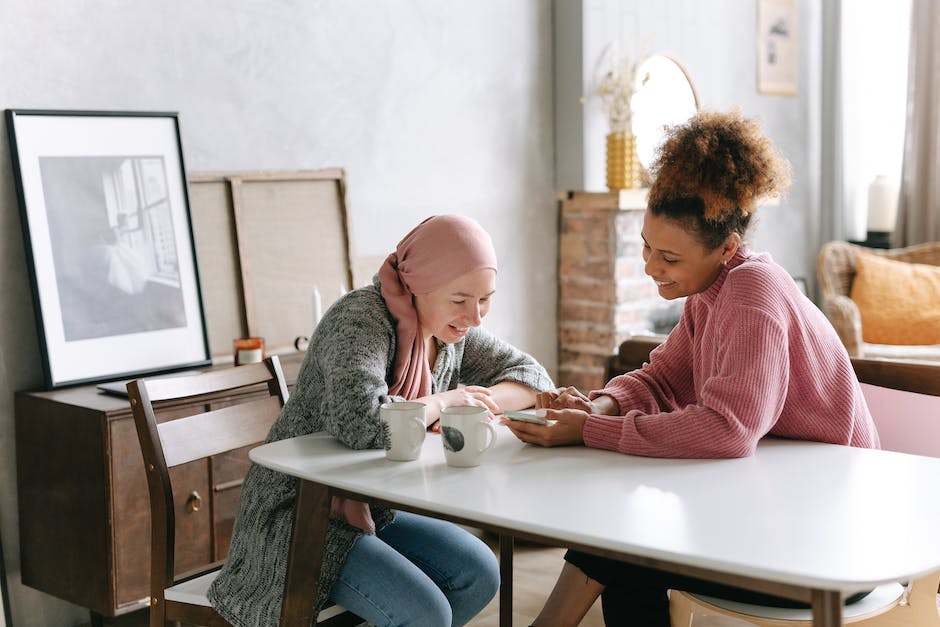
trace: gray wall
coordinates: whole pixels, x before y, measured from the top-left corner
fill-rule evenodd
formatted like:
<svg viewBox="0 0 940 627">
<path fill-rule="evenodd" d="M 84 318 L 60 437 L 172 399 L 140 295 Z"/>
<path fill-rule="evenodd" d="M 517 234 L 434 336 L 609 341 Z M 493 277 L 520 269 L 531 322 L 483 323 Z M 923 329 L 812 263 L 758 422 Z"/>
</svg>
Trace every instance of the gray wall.
<svg viewBox="0 0 940 627">
<path fill-rule="evenodd" d="M 793 186 L 781 203 L 760 209 L 749 236 L 753 249 L 767 251 L 793 275 L 807 277 L 812 285 L 819 224 L 819 191 L 821 32 L 821 9 L 816 1 L 798 0 L 799 82 L 797 96 L 761 95 L 756 88 L 756 45 L 757 3 L 740 0 L 556 0 L 555 38 L 566 54 L 556 58 L 557 179 L 560 189 L 605 190 L 605 139 L 607 124 L 596 97 L 591 96 L 597 62 L 610 41 L 620 41 L 620 50 L 636 57 L 654 53 L 668 54 L 685 67 L 694 84 L 702 107 L 725 110 L 738 106 L 746 116 L 758 118 L 766 132 L 793 165 Z M 587 102 L 581 107 L 575 99 L 583 93 Z"/>
<path fill-rule="evenodd" d="M 352 248 L 358 258 L 382 257 L 416 222 L 433 213 L 456 212 L 474 216 L 493 234 L 501 262 L 498 297 L 486 326 L 555 368 L 556 228 L 553 173 L 551 9 L 549 0 L 488 0 L 469 2 L 275 0 L 141 3 L 115 0 L 26 2 L 0 0 L 0 108 L 179 110 L 188 170 L 289 169 L 337 166 L 346 167 Z M 81 610 L 19 584 L 13 431 L 13 391 L 41 385 L 41 369 L 22 239 L 4 127 L 0 153 L 0 402 L 0 521 L 15 625 L 60 627 L 79 623 L 88 616 Z"/>
</svg>

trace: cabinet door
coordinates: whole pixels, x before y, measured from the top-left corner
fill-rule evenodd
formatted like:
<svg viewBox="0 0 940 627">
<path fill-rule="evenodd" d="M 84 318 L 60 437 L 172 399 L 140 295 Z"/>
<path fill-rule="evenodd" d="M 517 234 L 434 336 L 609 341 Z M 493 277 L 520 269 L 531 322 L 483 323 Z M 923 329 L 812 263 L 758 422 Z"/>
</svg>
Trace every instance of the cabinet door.
<svg viewBox="0 0 940 627">
<path fill-rule="evenodd" d="M 149 495 L 142 457 L 133 418 L 114 419 L 110 424 L 114 543 L 114 564 L 115 596 L 118 607 L 149 597 L 150 553 L 150 516 Z M 212 562 L 209 470 L 207 461 L 201 460 L 171 469 L 170 475 L 174 488 L 176 524 L 176 557 L 175 572 L 180 573 Z"/>
<path fill-rule="evenodd" d="M 222 560 L 226 557 L 231 539 L 233 527 L 238 508 L 242 482 L 251 463 L 247 453 L 256 445 L 252 445 L 223 455 L 213 456 L 211 470 L 213 508 L 213 548 L 215 560 Z"/>
<path fill-rule="evenodd" d="M 263 442 L 258 443 L 219 455 L 213 456 L 211 460 L 210 475 L 212 490 L 213 553 L 215 560 L 224 560 L 228 551 L 239 503 L 242 482 L 251 464 L 247 453 L 253 448 Z M 256 398 L 263 398 L 266 393 L 259 392 L 235 398 L 223 398 L 211 401 L 211 409 L 216 410 Z"/>
</svg>

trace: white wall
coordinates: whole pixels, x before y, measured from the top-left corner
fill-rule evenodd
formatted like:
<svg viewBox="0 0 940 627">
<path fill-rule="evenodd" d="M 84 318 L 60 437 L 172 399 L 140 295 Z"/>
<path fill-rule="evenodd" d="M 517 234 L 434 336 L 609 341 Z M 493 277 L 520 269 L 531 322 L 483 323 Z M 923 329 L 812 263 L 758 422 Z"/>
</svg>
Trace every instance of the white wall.
<svg viewBox="0 0 940 627">
<path fill-rule="evenodd" d="M 757 2 L 740 0 L 556 0 L 556 39 L 568 46 L 567 55 L 557 62 L 556 91 L 562 83 L 582 90 L 577 94 L 558 93 L 556 138 L 559 188 L 605 191 L 605 138 L 608 126 L 597 99 L 591 95 L 598 60 L 610 42 L 619 41 L 620 49 L 636 58 L 655 53 L 670 55 L 686 68 L 695 86 L 701 107 L 723 110 L 738 106 L 747 117 L 755 117 L 793 165 L 793 186 L 779 205 L 761 208 L 749 234 L 753 249 L 767 251 L 793 275 L 806 277 L 812 286 L 819 225 L 819 133 L 821 29 L 821 10 L 816 2 L 798 0 L 799 83 L 797 96 L 762 95 L 756 91 L 756 47 Z M 583 94 L 587 101 L 583 107 L 572 106 L 573 99 Z M 583 58 L 574 57 L 580 48 Z M 572 5 L 582 5 L 580 13 Z"/>
<path fill-rule="evenodd" d="M 479 0 L 475 2 L 272 0 L 140 3 L 117 0 L 20 2 L 0 0 L 0 108 L 93 109 L 179 111 L 188 170 L 289 169 L 341 166 L 346 168 L 352 253 L 365 258 L 386 255 L 413 225 L 432 213 L 456 212 L 474 216 L 492 233 L 500 256 L 499 295 L 486 326 L 555 368 L 556 216 L 553 176 L 551 8 L 549 0 Z M 0 521 L 15 625 L 62 627 L 88 620 L 84 611 L 20 585 L 13 434 L 13 391 L 41 385 L 41 370 L 23 245 L 6 139 L 0 143 Z"/>
<path fill-rule="evenodd" d="M 688 68 L 703 104 L 721 109 L 740 104 L 745 114 L 756 116 L 794 164 L 794 185 L 787 200 L 764 209 L 754 231 L 754 248 L 770 251 L 792 274 L 811 277 L 818 236 L 820 8 L 809 0 L 800 0 L 800 84 L 796 98 L 756 94 L 755 48 L 756 2 L 739 0 L 555 0 L 554 22 L 550 0 L 481 0 L 466 2 L 423 0 L 266 0 L 137 3 L 118 0 L 0 1 L 0 108 L 179 110 L 186 162 L 190 170 L 283 169 L 341 166 L 346 168 L 353 254 L 364 259 L 383 256 L 411 226 L 430 213 L 459 212 L 476 217 L 493 233 L 501 263 L 498 299 L 487 326 L 527 350 L 554 369 L 556 358 L 556 189 L 603 189 L 603 125 L 589 119 L 567 127 L 564 118 L 584 114 L 578 100 L 600 51 L 613 38 L 624 38 L 636 51 L 670 53 Z M 40 386 L 41 370 L 23 245 L 6 141 L 0 140 L 0 523 L 15 624 L 44 627 L 76 625 L 86 618 L 82 610 L 19 584 L 13 432 L 13 391 Z M 552 126 L 556 105 L 561 123 Z"/>
</svg>

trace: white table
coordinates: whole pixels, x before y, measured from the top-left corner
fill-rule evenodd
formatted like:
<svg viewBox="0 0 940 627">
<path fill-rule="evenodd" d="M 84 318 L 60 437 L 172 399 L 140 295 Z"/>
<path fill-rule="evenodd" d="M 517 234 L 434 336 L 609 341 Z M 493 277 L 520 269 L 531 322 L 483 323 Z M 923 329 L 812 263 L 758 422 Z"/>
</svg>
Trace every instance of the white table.
<svg viewBox="0 0 940 627">
<path fill-rule="evenodd" d="M 445 465 L 440 437 L 429 433 L 420 459 L 412 462 L 388 462 L 381 450 L 355 451 L 322 433 L 264 445 L 251 451 L 250 458 L 256 463 L 300 478 L 294 536 L 282 624 L 308 626 L 321 556 L 331 494 L 340 494 L 483 528 L 500 533 L 502 586 L 500 623 L 508 626 L 511 604 L 511 549 L 513 536 L 566 547 L 813 603 L 814 625 L 841 625 L 841 602 L 846 593 L 920 576 L 940 568 L 940 500 L 932 497 L 940 483 L 940 459 L 814 443 L 766 439 L 751 458 L 722 460 L 682 460 L 643 458 L 578 447 L 545 449 L 521 443 L 503 426 L 496 427 L 500 437 L 479 468 L 459 469 Z"/>
</svg>

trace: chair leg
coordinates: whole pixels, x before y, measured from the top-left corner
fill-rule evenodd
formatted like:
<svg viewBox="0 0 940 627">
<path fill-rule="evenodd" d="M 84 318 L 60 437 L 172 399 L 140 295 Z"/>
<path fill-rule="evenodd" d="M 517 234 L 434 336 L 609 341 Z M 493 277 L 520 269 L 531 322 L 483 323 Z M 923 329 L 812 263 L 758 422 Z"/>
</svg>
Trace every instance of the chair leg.
<svg viewBox="0 0 940 627">
<path fill-rule="evenodd" d="M 680 591 L 674 590 L 669 590 L 669 607 L 671 627 L 691 627 L 692 619 L 692 606 L 688 597 Z"/>
</svg>

